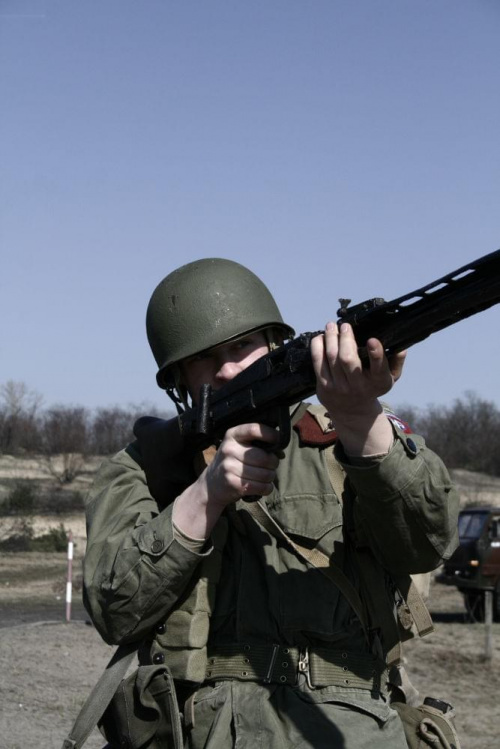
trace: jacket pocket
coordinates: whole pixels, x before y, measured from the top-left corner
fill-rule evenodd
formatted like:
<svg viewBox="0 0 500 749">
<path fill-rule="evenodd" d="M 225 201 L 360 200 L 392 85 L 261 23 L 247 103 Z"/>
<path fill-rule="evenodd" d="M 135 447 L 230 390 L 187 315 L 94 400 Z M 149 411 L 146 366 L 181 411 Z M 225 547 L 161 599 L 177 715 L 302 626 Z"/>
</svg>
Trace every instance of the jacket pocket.
<svg viewBox="0 0 500 749">
<path fill-rule="evenodd" d="M 280 628 L 292 637 L 294 632 L 299 631 L 331 641 L 341 623 L 347 623 L 353 617 L 349 604 L 342 598 L 338 588 L 320 571 L 305 563 L 303 558 L 285 544 L 277 546 L 276 568 L 278 573 L 275 583 L 278 595 Z M 342 509 L 332 495 L 313 496 L 309 495 L 297 495 L 283 498 L 271 508 L 273 517 L 294 542 L 310 549 L 316 548 L 328 556 L 334 553 L 336 565 L 343 568 L 344 548 L 342 530 Z"/>
<path fill-rule="evenodd" d="M 297 536 L 317 542 L 326 535 L 330 535 L 332 531 L 336 531 L 335 536 L 340 539 L 342 532 L 342 508 L 334 494 L 302 494 L 279 496 L 267 502 L 268 507 L 273 517 L 287 534 Z"/>
</svg>

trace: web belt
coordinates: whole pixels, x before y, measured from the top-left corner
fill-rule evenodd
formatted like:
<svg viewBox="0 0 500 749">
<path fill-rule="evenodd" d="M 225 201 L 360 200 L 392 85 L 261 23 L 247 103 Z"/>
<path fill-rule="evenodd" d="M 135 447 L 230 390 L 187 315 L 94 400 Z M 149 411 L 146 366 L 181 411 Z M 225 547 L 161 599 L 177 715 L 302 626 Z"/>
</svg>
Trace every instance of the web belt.
<svg viewBox="0 0 500 749">
<path fill-rule="evenodd" d="M 299 673 L 304 674 L 310 687 L 315 688 L 331 686 L 362 689 L 378 692 L 386 691 L 387 672 L 385 664 L 369 655 L 364 655 L 348 651 L 323 648 L 306 648 L 302 649 L 276 644 L 251 643 L 251 644 L 219 645 L 215 648 L 209 649 L 206 676 L 208 682 L 230 679 L 246 681 L 256 681 L 269 684 L 297 685 Z"/>
</svg>

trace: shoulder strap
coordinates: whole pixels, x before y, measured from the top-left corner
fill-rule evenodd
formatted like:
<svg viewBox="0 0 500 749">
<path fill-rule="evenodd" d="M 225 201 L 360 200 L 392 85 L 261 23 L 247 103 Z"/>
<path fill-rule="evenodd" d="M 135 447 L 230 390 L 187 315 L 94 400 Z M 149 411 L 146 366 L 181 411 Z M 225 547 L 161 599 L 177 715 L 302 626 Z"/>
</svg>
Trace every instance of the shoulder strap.
<svg viewBox="0 0 500 749">
<path fill-rule="evenodd" d="M 68 736 L 63 742 L 62 749 L 80 749 L 87 739 L 110 703 L 118 687 L 134 657 L 138 649 L 138 643 L 119 646 L 114 653 L 105 670 L 91 692 L 81 709 Z"/>
</svg>

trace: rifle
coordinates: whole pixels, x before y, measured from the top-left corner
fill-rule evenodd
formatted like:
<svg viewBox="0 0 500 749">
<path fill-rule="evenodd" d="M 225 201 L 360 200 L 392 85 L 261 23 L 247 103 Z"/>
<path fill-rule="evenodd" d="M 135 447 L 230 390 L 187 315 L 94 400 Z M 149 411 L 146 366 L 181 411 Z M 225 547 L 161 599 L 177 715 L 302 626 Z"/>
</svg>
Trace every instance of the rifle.
<svg viewBox="0 0 500 749">
<path fill-rule="evenodd" d="M 214 390 L 207 384 L 201 387 L 197 404 L 167 421 L 153 417 L 142 417 L 134 424 L 134 433 L 138 440 L 152 494 L 156 497 L 174 492 L 194 479 L 192 461 L 194 454 L 221 440 L 229 427 L 250 422 L 264 423 L 277 428 L 280 438 L 278 449 L 286 448 L 291 436 L 290 406 L 313 395 L 317 387 L 310 352 L 311 339 L 324 331 L 303 333 L 260 358 L 220 389 Z M 347 322 L 352 326 L 363 365 L 367 367 L 366 341 L 372 337 L 380 340 L 388 357 L 412 346 L 434 333 L 500 302 L 500 249 L 476 260 L 421 288 L 388 302 L 381 298 L 374 298 L 352 306 L 348 299 L 339 299 L 338 323 Z M 158 481 L 152 487 L 150 478 L 154 473 Z M 157 470 L 160 464 L 164 466 L 160 477 Z"/>
</svg>

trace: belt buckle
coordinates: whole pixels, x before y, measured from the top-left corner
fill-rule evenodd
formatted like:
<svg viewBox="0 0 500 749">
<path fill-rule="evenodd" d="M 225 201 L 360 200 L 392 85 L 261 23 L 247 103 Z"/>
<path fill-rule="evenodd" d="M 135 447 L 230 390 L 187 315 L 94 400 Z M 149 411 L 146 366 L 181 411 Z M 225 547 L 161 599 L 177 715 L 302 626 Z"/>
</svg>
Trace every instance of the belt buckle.
<svg viewBox="0 0 500 749">
<path fill-rule="evenodd" d="M 310 671 L 310 664 L 309 649 L 310 648 L 306 647 L 300 651 L 298 666 L 298 672 L 304 674 L 306 679 L 307 684 L 311 690 L 315 687 L 312 685 Z"/>
</svg>

